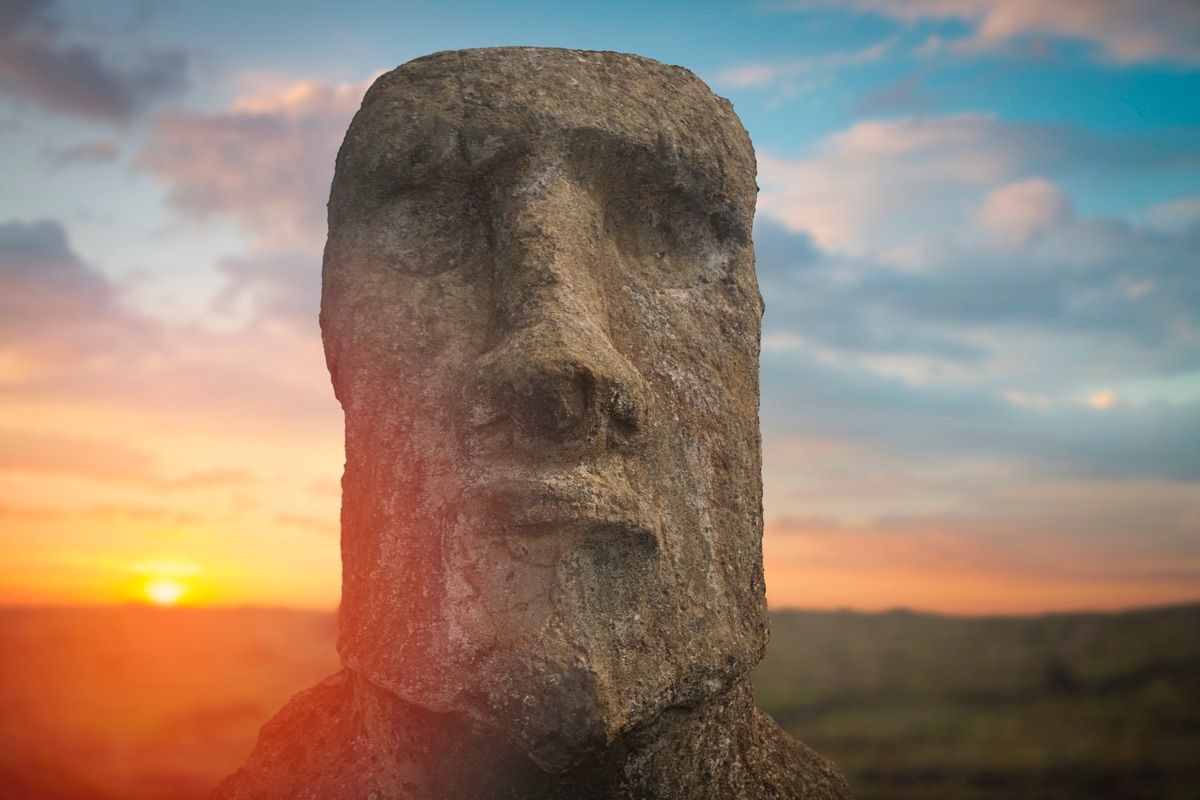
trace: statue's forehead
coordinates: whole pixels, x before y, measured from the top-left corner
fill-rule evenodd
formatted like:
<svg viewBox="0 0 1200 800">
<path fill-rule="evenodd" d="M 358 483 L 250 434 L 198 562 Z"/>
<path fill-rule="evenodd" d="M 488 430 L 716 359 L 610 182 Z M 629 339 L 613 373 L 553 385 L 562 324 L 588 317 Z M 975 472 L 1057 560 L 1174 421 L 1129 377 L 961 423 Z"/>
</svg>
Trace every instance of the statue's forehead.
<svg viewBox="0 0 1200 800">
<path fill-rule="evenodd" d="M 728 102 L 717 97 L 691 72 L 637 57 L 610 53 L 501 48 L 490 50 L 443 53 L 410 62 L 376 80 L 348 132 L 339 161 L 339 170 L 361 177 L 375 173 L 384 161 L 402 167 L 449 157 L 471 162 L 517 146 L 561 147 L 568 158 L 577 149 L 599 148 L 617 157 L 648 153 L 705 174 L 720 192 L 739 198 L 754 197 L 754 173 L 730 173 L 722 167 L 728 163 L 754 163 L 750 141 Z"/>
<path fill-rule="evenodd" d="M 560 126 L 611 124 L 627 128 L 631 136 L 640 130 L 656 131 L 672 127 L 674 121 L 697 112 L 710 116 L 710 127 L 728 126 L 745 136 L 728 103 L 715 95 L 689 71 L 639 57 L 615 53 L 517 48 L 497 48 L 436 54 L 407 63 L 380 77 L 367 93 L 363 106 L 406 104 L 413 110 L 457 111 L 466 115 L 494 115 L 497 120 L 555 119 Z"/>
</svg>

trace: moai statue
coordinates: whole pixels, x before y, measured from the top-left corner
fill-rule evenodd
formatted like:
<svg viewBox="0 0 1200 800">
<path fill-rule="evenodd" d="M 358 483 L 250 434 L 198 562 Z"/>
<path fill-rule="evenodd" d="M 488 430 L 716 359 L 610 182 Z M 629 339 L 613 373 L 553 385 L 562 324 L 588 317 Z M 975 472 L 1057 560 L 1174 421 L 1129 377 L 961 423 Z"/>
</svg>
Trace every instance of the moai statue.
<svg viewBox="0 0 1200 800">
<path fill-rule="evenodd" d="M 756 281 L 751 233 L 757 188 L 753 148 L 732 107 L 687 70 L 631 55 L 534 48 L 498 48 L 440 53 L 414 60 L 379 78 L 367 93 L 339 151 L 330 199 L 320 318 L 328 364 L 346 424 L 342 541 L 341 672 L 296 697 L 264 729 L 248 764 L 218 787 L 218 798 L 849 798 L 845 783 L 829 763 L 785 734 L 754 704 L 748 673 L 762 656 L 768 633 L 763 581 L 758 371 L 761 301 Z"/>
</svg>

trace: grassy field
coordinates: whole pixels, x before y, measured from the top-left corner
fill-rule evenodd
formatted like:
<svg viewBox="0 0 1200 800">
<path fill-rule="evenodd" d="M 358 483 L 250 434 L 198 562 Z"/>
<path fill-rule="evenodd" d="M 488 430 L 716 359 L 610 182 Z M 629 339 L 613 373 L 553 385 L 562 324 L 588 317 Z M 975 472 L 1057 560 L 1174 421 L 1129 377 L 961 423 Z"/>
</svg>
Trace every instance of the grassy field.
<svg viewBox="0 0 1200 800">
<path fill-rule="evenodd" d="M 901 612 L 882 614 L 782 612 L 773 616 L 773 636 L 767 658 L 754 674 L 761 704 L 795 734 L 840 764 L 860 800 L 876 798 L 939 800 L 1070 798 L 1200 798 L 1200 605 L 1115 615 L 1062 615 L 1032 618 L 947 618 Z M 333 615 L 270 610 L 0 609 L 0 798 L 18 800 L 182 800 L 203 797 L 216 781 L 244 759 L 260 726 L 289 696 L 336 669 Z"/>
</svg>

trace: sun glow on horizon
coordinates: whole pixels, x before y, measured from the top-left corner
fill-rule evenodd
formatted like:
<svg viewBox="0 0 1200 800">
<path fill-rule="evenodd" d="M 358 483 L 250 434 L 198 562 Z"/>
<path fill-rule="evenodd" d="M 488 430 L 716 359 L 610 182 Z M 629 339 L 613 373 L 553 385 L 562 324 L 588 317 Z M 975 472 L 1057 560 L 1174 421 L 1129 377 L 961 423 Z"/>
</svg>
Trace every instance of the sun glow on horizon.
<svg viewBox="0 0 1200 800">
<path fill-rule="evenodd" d="M 175 606 L 187 592 L 187 587 L 175 580 L 167 578 L 159 578 L 147 582 L 144 588 L 145 596 L 154 604 L 160 606 Z"/>
</svg>

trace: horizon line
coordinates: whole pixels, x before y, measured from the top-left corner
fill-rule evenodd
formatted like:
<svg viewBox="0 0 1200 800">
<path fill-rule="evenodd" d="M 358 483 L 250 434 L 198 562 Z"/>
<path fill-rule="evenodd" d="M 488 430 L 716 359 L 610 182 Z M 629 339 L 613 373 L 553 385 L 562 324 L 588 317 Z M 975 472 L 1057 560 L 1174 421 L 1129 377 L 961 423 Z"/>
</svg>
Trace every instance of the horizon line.
<svg viewBox="0 0 1200 800">
<path fill-rule="evenodd" d="M 1195 599 L 1166 603 L 1107 608 L 1049 609 L 1036 611 L 984 612 L 961 612 L 925 609 L 900 605 L 876 609 L 866 609 L 849 606 L 787 606 L 768 609 L 768 615 L 788 613 L 815 614 L 844 614 L 866 616 L 880 616 L 902 614 L 955 619 L 1030 619 L 1060 616 L 1116 616 L 1157 611 L 1178 610 L 1200 606 L 1200 596 Z M 337 616 L 339 607 L 241 603 L 215 603 L 193 604 L 183 603 L 167 606 L 140 601 L 69 603 L 40 603 L 0 602 L 0 613 L 12 611 L 69 611 L 148 610 L 156 612 L 286 612 Z"/>
</svg>

